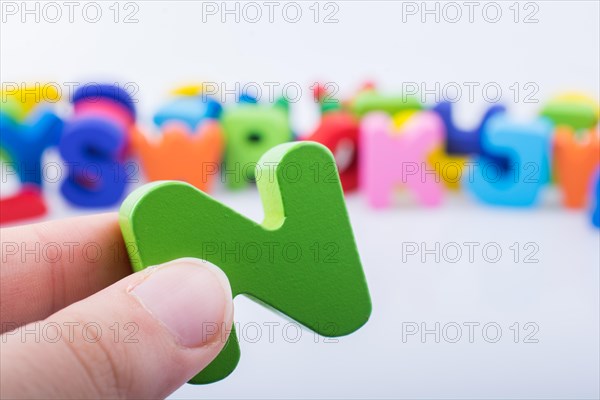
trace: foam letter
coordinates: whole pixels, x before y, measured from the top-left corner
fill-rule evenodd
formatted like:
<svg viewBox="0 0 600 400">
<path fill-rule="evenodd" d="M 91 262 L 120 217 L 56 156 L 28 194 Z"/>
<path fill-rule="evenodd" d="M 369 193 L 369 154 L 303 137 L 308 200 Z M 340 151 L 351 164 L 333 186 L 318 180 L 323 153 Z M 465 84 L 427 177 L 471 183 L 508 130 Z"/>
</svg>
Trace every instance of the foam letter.
<svg viewBox="0 0 600 400">
<path fill-rule="evenodd" d="M 42 216 L 46 214 L 46 208 L 44 200 L 40 190 L 38 186 L 29 184 L 23 185 L 19 193 L 15 195 L 0 199 L 0 224 L 9 223 Z"/>
<path fill-rule="evenodd" d="M 595 175 L 595 180 L 592 196 L 596 198 L 592 200 L 594 204 L 592 211 L 592 221 L 593 225 L 600 228 L 600 169 L 598 169 Z"/>
<path fill-rule="evenodd" d="M 505 112 L 505 108 L 500 105 L 495 105 L 489 108 L 484 115 L 480 123 L 476 128 L 469 130 L 461 129 L 455 125 L 452 115 L 452 102 L 441 102 L 435 106 L 433 110 L 441 117 L 446 129 L 446 153 L 453 155 L 469 155 L 482 153 L 481 142 L 481 132 L 484 126 L 492 116 Z"/>
<path fill-rule="evenodd" d="M 589 131 L 588 135 L 581 137 L 577 137 L 573 134 L 572 129 L 564 127 L 559 127 L 556 132 L 554 143 L 554 159 L 558 185 L 561 189 L 563 196 L 563 203 L 566 207 L 573 208 L 583 208 L 586 204 L 589 184 L 594 172 L 600 163 L 600 137 L 598 131 Z"/>
<path fill-rule="evenodd" d="M 419 202 L 424 205 L 431 206 L 437 205 L 442 201 L 443 188 L 433 175 L 425 175 L 428 155 L 442 144 L 443 126 L 438 116 L 431 112 L 423 112 L 414 115 L 403 126 L 401 132 L 394 132 L 392 119 L 384 113 L 372 113 L 366 116 L 361 123 L 360 144 L 361 163 L 360 168 L 360 183 L 371 205 L 378 208 L 388 207 L 391 203 L 395 186 L 399 184 L 405 185 L 415 193 Z"/>
<path fill-rule="evenodd" d="M 0 145 L 6 152 L 15 166 L 22 183 L 31 183 L 39 186 L 42 185 L 41 158 L 45 150 L 50 147 L 58 145 L 63 127 L 62 120 L 52 112 L 47 110 L 41 110 L 30 115 L 25 122 L 20 123 L 3 114 L 0 114 L 0 130 L 2 134 Z"/>
<path fill-rule="evenodd" d="M 339 171 L 341 181 L 344 191 L 348 192 L 354 190 L 358 187 L 358 137 L 359 125 L 353 116 L 347 112 L 334 110 L 325 113 L 322 118 L 318 127 L 306 140 L 313 141 L 323 144 L 335 155 L 337 167 Z"/>
<path fill-rule="evenodd" d="M 192 134 L 187 125 L 176 122 L 171 122 L 164 125 L 162 135 L 156 140 L 152 140 L 136 129 L 132 135 L 135 148 L 140 158 L 145 174 L 149 181 L 164 180 L 180 180 L 191 184 L 202 191 L 208 192 L 217 173 L 224 145 L 220 125 L 215 121 L 207 121 L 198 126 L 196 134 Z"/>
<path fill-rule="evenodd" d="M 517 206 L 529 206 L 534 204 L 540 189 L 549 180 L 552 125 L 548 120 L 539 119 L 529 123 L 518 123 L 511 121 L 506 116 L 500 115 L 492 118 L 485 126 L 482 133 L 482 147 L 484 151 L 495 156 L 508 158 L 510 169 L 506 170 L 494 167 L 494 171 L 490 173 L 490 168 L 495 162 L 485 155 L 480 155 L 473 160 L 475 165 L 472 176 L 464 176 L 463 185 L 467 188 L 479 199 L 490 204 Z"/>
<path fill-rule="evenodd" d="M 236 106 L 225 110 L 222 115 L 221 123 L 226 139 L 225 168 L 225 177 L 227 184 L 230 188 L 244 188 L 249 181 L 255 178 L 255 166 L 262 155 L 268 150 L 277 145 L 291 140 L 292 134 L 289 124 L 287 109 L 281 105 L 270 106 L 248 103 L 241 103 Z"/>
<path fill-rule="evenodd" d="M 220 104 L 215 100 L 204 95 L 198 96 L 184 96 L 173 99 L 162 107 L 154 116 L 154 121 L 157 126 L 162 127 L 168 122 L 177 121 L 185 123 L 192 131 L 196 130 L 198 124 L 207 119 L 216 119 L 220 116 L 222 108 Z"/>
<path fill-rule="evenodd" d="M 394 115 L 403 111 L 420 111 L 423 107 L 416 97 L 402 94 L 396 96 L 388 95 L 384 95 L 379 93 L 373 89 L 365 89 L 358 93 L 350 105 L 352 112 L 360 118 L 371 112 L 379 111 L 387 113 L 389 115 Z"/>
<path fill-rule="evenodd" d="M 121 198 L 124 192 L 126 184 L 126 174 L 122 160 L 127 144 L 127 139 L 120 126 L 107 119 L 90 117 L 75 118 L 66 125 L 60 147 L 61 155 L 69 167 L 69 178 L 63 182 L 61 189 L 66 199 L 76 205 L 84 207 L 106 207 L 116 204 Z"/>
<path fill-rule="evenodd" d="M 134 269 L 138 270 L 181 257 L 194 257 L 206 260 L 220 267 L 229 278 L 234 296 L 246 294 L 272 307 L 318 333 L 327 336 L 339 336 L 351 333 L 367 322 L 371 311 L 370 297 L 346 210 L 339 178 L 314 176 L 314 164 L 324 165 L 334 162 L 333 156 L 324 146 L 310 142 L 296 142 L 277 146 L 266 153 L 258 164 L 263 171 L 257 181 L 265 211 L 264 223 L 260 224 L 244 217 L 191 186 L 180 182 L 155 182 L 137 189 L 123 203 L 120 213 L 120 222 L 126 242 L 132 243 L 130 255 Z M 239 358 L 239 346 L 233 330 L 227 344 L 211 364 L 190 382 L 195 383 L 209 383 L 225 378 L 235 367 Z M 243 249 L 249 246 L 262 248 L 261 256 L 244 256 Z M 239 250 L 242 254 L 233 255 L 215 251 L 215 246 Z M 272 174 L 264 173 L 269 168 Z"/>
<path fill-rule="evenodd" d="M 591 129 L 598 123 L 599 113 L 599 106 L 597 101 L 587 95 L 579 93 L 565 93 L 551 99 L 544 107 L 541 112 L 541 115 L 551 120 L 554 125 L 558 126 L 569 127 L 576 131 Z"/>
<path fill-rule="evenodd" d="M 66 124 L 60 146 L 61 155 L 69 167 L 69 176 L 61 188 L 63 195 L 74 204 L 85 207 L 105 207 L 113 205 L 121 199 L 128 179 L 123 162 L 130 151 L 129 132 L 135 121 L 135 109 L 133 100 L 127 92 L 115 84 L 90 84 L 79 87 L 72 97 L 76 116 Z"/>
</svg>

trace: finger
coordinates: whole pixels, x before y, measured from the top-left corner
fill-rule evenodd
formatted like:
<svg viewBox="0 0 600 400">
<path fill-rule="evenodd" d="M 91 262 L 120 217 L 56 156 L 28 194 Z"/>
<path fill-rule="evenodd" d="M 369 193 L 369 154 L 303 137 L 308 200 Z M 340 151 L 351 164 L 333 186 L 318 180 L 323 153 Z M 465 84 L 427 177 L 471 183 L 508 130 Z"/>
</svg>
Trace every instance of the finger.
<svg viewBox="0 0 600 400">
<path fill-rule="evenodd" d="M 131 269 L 119 227 L 117 214 L 111 213 L 49 222 L 1 230 L 0 307 L 1 324 L 0 333 L 33 321 L 45 318 L 51 314 L 108 286 L 131 273 Z"/>
<path fill-rule="evenodd" d="M 223 347 L 230 331 L 233 311 L 231 289 L 224 273 L 212 264 L 194 259 L 182 259 L 131 275 L 85 300 L 75 303 L 45 320 L 28 325 L 2 335 L 0 360 L 2 365 L 0 398 L 40 398 L 150 398 L 165 397 L 192 377 L 212 361 Z"/>
</svg>

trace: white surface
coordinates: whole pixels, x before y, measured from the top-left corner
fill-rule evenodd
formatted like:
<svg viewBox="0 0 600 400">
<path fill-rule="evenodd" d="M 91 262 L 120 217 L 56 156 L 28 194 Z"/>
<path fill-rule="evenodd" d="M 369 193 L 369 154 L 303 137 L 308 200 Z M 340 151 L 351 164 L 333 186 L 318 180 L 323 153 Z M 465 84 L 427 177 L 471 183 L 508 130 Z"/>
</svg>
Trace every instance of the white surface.
<svg viewBox="0 0 600 400">
<path fill-rule="evenodd" d="M 550 196 L 544 206 L 534 210 L 519 211 L 486 207 L 458 197 L 451 197 L 443 208 L 431 211 L 411 206 L 376 213 L 366 207 L 363 195 L 348 197 L 348 207 L 373 300 L 373 313 L 370 321 L 359 331 L 334 343 L 315 342 L 313 333 L 305 329 L 299 342 L 293 344 L 295 329 L 289 328 L 287 341 L 283 328 L 287 321 L 245 298 L 236 299 L 236 319 L 247 332 L 247 340 L 241 342 L 242 357 L 237 370 L 225 381 L 205 387 L 187 385 L 174 394 L 172 398 L 330 398 L 470 398 L 598 398 L 600 231 L 591 229 L 586 215 L 563 211 Z M 497 263 L 486 262 L 480 252 L 475 252 L 475 263 L 469 263 L 466 253 L 458 263 L 436 262 L 431 255 L 424 264 L 415 256 L 402 263 L 402 242 L 425 242 L 430 249 L 435 243 L 464 242 L 497 243 L 504 253 Z M 417 335 L 402 341 L 402 324 L 407 322 L 426 323 L 431 330 L 436 322 L 440 324 L 478 322 L 473 343 L 469 343 L 467 326 L 463 326 L 463 338 L 456 343 L 451 343 L 453 332 L 447 330 L 448 342 L 442 336 L 437 344 L 430 334 L 423 344 Z M 257 192 L 219 197 L 228 204 L 259 221 L 262 215 Z M 538 263 L 514 263 L 510 245 L 534 242 L 539 246 Z M 496 343 L 487 343 L 481 332 L 482 325 L 495 321 L 502 329 L 502 338 Z M 539 328 L 538 343 L 523 343 L 523 325 L 533 321 Z M 517 344 L 509 327 L 520 322 L 521 336 Z M 281 323 L 273 332 L 274 343 L 269 342 L 268 323 Z M 257 323 L 261 327 L 261 338 L 254 344 Z M 493 339 L 494 330 L 490 328 L 489 339 Z"/>
<path fill-rule="evenodd" d="M 217 398 L 394 397 L 599 398 L 599 231 L 592 229 L 584 212 L 569 212 L 557 205 L 556 193 L 548 193 L 541 207 L 531 210 L 498 209 L 479 205 L 462 195 L 450 196 L 442 208 L 430 210 L 404 204 L 383 212 L 369 210 L 362 194 L 349 196 L 348 206 L 373 300 L 373 317 L 362 330 L 335 343 L 314 342 L 313 334 L 305 330 L 299 343 L 287 343 L 281 330 L 286 321 L 246 299 L 236 299 L 236 319 L 251 337 L 254 322 L 262 327 L 262 338 L 256 343 L 241 339 L 242 361 L 230 378 L 216 384 L 199 387 L 185 385 L 172 398 Z M 514 24 L 509 8 L 514 2 L 499 2 L 505 15 L 498 24 L 487 23 L 476 13 L 475 23 L 420 22 L 417 16 L 402 23 L 402 2 L 339 2 L 338 24 L 312 24 L 308 1 L 300 3 L 307 17 L 294 25 L 277 18 L 275 23 L 221 23 L 216 17 L 203 23 L 200 1 L 173 2 L 139 2 L 138 24 L 113 24 L 110 16 L 93 25 L 77 17 L 75 24 L 8 20 L 0 26 L 0 69 L 2 82 L 52 81 L 66 87 L 68 83 L 107 78 L 137 84 L 142 118 L 146 121 L 172 84 L 190 79 L 223 82 L 230 89 L 238 82 L 297 82 L 306 90 L 300 102 L 293 105 L 295 129 L 305 133 L 316 122 L 316 111 L 308 96 L 308 87 L 316 80 L 335 82 L 343 95 L 351 94 L 365 78 L 373 78 L 388 91 L 398 90 L 408 82 L 425 82 L 428 88 L 455 82 L 496 82 L 503 88 L 503 101 L 517 117 L 533 116 L 541 104 L 514 102 L 509 87 L 515 82 L 533 82 L 540 88 L 536 98 L 542 101 L 562 89 L 582 89 L 599 98 L 599 2 L 535 2 L 539 7 L 537 24 Z M 462 242 L 498 243 L 504 254 L 498 263 L 487 263 L 478 251 L 472 264 L 465 254 L 459 263 L 435 262 L 431 256 L 423 263 L 416 255 L 402 263 L 402 242 L 425 242 L 429 249 L 436 243 Z M 433 323 L 498 323 L 504 332 L 498 343 L 487 343 L 477 328 L 473 343 L 469 343 L 465 326 L 459 343 L 435 342 L 430 334 L 424 344 L 415 335 L 402 342 L 402 322 Z M 258 195 L 253 189 L 238 194 L 219 190 L 216 197 L 257 221 L 263 216 Z M 534 242 L 539 246 L 538 263 L 514 263 L 510 245 Z M 475 123 L 486 104 L 479 92 L 472 105 L 464 98 L 458 108 L 461 123 Z M 57 194 L 58 185 L 48 185 L 52 219 L 83 212 L 67 206 Z M 529 321 L 538 324 L 537 343 L 523 343 L 523 325 Z M 521 323 L 520 343 L 514 343 L 510 326 Z M 279 321 L 270 344 L 266 323 Z M 107 14 L 110 3 L 101 3 Z"/>
</svg>

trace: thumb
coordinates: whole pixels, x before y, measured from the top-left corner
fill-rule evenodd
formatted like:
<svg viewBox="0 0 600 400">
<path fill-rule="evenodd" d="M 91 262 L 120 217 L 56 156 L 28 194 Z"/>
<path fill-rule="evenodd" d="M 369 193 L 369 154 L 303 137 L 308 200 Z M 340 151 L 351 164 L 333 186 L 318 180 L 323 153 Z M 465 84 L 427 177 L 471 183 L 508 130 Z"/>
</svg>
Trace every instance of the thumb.
<svg viewBox="0 0 600 400">
<path fill-rule="evenodd" d="M 224 272 L 207 262 L 188 258 L 174 261 L 133 274 L 105 289 L 56 313 L 45 320 L 29 324 L 1 336 L 1 398 L 103 398 L 107 397 L 130 398 L 148 398 L 165 397 L 209 364 L 218 354 L 226 342 L 231 327 L 233 310 L 231 289 Z"/>
</svg>

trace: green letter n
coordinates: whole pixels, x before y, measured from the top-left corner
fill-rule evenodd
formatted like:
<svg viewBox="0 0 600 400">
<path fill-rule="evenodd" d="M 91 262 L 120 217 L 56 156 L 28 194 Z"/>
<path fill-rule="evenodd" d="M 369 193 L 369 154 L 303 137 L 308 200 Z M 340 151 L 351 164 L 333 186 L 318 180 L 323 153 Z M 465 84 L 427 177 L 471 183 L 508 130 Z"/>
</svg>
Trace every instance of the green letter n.
<svg viewBox="0 0 600 400">
<path fill-rule="evenodd" d="M 296 142 L 276 146 L 264 155 L 257 166 L 256 177 L 265 212 L 264 222 L 259 224 L 241 215 L 188 184 L 169 181 L 148 184 L 133 192 L 124 202 L 120 211 L 120 224 L 128 247 L 135 270 L 185 257 L 193 257 L 209 261 L 223 270 L 229 279 L 234 296 L 244 294 L 275 309 L 323 336 L 342 336 L 353 332 L 367 322 L 371 311 L 370 296 L 350 225 L 333 155 L 323 146 L 312 142 Z M 232 372 L 239 359 L 239 344 L 233 330 L 227 344 L 211 364 L 189 382 L 194 383 L 209 383 L 222 379 Z M 190 307 L 202 307 L 190 303 Z"/>
</svg>

